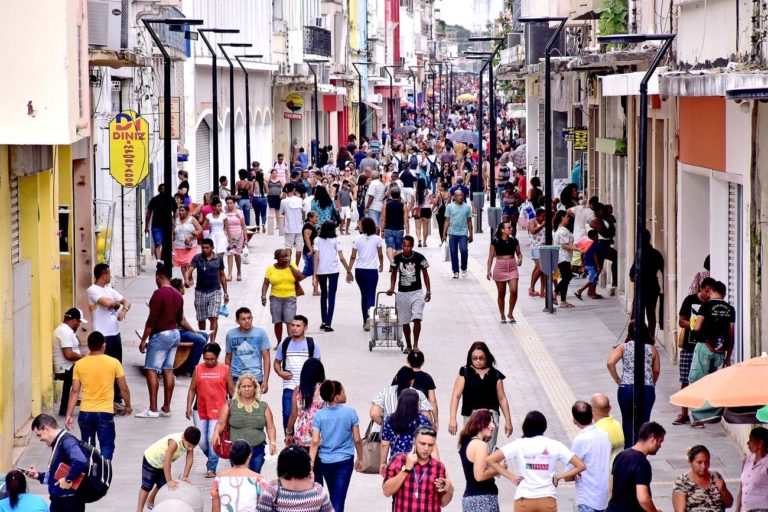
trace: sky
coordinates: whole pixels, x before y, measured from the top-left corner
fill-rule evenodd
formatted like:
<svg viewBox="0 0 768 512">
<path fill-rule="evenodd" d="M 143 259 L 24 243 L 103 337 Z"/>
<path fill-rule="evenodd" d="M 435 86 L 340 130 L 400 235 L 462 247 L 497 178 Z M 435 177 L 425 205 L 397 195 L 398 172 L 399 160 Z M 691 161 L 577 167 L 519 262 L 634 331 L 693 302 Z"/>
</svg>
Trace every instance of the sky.
<svg viewBox="0 0 768 512">
<path fill-rule="evenodd" d="M 441 12 L 441 18 L 445 20 L 447 24 L 456 24 L 461 25 L 468 29 L 472 29 L 473 17 L 471 13 L 474 0 L 437 0 L 435 3 L 435 8 L 439 8 Z M 502 11 L 503 5 L 503 0 L 485 0 L 491 4 L 491 12 L 494 18 Z"/>
</svg>

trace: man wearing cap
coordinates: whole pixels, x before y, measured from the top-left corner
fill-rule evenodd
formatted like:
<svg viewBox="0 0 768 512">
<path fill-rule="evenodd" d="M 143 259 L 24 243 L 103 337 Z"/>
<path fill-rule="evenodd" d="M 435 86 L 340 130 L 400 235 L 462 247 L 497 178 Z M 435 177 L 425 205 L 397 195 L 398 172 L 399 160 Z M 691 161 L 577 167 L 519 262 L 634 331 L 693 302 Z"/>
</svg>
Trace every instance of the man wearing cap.
<svg viewBox="0 0 768 512">
<path fill-rule="evenodd" d="M 122 346 L 120 330 L 120 324 L 125 318 L 131 307 L 131 302 L 110 286 L 111 278 L 111 271 L 109 265 L 100 262 L 94 268 L 94 284 L 87 289 L 88 303 L 94 330 L 104 335 L 106 344 L 106 355 L 113 357 L 122 363 Z M 114 397 L 115 409 L 121 412 L 123 408 L 119 386 L 115 383 L 114 388 Z"/>
<path fill-rule="evenodd" d="M 72 384 L 73 366 L 75 362 L 82 358 L 79 347 L 80 343 L 75 333 L 82 323 L 87 323 L 81 311 L 77 308 L 71 308 L 65 312 L 62 323 L 53 332 L 53 368 L 55 379 L 63 381 L 61 400 L 59 411 L 60 416 L 66 416 L 67 404 Z"/>
</svg>

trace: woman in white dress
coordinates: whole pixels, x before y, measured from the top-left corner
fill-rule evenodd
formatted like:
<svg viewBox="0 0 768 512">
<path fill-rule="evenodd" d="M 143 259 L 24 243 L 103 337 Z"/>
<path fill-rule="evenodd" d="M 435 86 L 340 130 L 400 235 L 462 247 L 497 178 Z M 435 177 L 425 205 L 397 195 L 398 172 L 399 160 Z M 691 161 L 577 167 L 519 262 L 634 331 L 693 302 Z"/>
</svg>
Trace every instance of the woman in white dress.
<svg viewBox="0 0 768 512">
<path fill-rule="evenodd" d="M 222 203 L 216 196 L 211 202 L 213 211 L 206 216 L 203 226 L 203 230 L 209 229 L 210 233 L 210 237 L 214 243 L 214 252 L 222 257 L 226 251 L 228 244 L 226 232 L 226 216 L 222 211 Z"/>
</svg>

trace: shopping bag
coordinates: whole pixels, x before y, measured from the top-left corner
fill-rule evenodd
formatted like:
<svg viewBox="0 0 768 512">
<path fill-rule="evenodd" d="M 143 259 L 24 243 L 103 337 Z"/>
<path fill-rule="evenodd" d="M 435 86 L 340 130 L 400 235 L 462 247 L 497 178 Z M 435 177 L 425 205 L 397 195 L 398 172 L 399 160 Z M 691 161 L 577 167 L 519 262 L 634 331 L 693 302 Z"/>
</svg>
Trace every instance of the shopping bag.
<svg viewBox="0 0 768 512">
<path fill-rule="evenodd" d="M 362 467 L 363 465 L 362 472 L 369 474 L 378 474 L 381 463 L 381 454 L 380 450 L 381 446 L 380 432 L 372 432 L 373 420 L 371 420 L 367 428 L 364 436 L 362 440 Z"/>
<path fill-rule="evenodd" d="M 229 312 L 228 307 L 226 303 L 223 303 L 220 308 L 219 315 L 220 316 L 227 317 L 229 316 Z"/>
<path fill-rule="evenodd" d="M 249 259 L 250 255 L 249 250 L 247 245 L 245 245 L 242 250 L 241 255 L 242 263 L 244 264 L 248 264 L 250 263 Z"/>
</svg>

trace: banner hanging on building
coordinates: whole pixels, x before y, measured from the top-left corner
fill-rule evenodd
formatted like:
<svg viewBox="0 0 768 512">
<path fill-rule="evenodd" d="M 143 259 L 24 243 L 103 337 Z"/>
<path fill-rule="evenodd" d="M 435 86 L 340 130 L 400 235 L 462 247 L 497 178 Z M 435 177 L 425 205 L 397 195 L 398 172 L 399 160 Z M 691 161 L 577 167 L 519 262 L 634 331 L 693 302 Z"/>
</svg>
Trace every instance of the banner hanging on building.
<svg viewBox="0 0 768 512">
<path fill-rule="evenodd" d="M 117 182 L 126 187 L 135 187 L 148 176 L 149 166 L 149 135 L 150 131 L 148 121 L 131 110 L 124 110 L 115 117 L 109 124 L 109 136 L 110 174 Z"/>
</svg>

